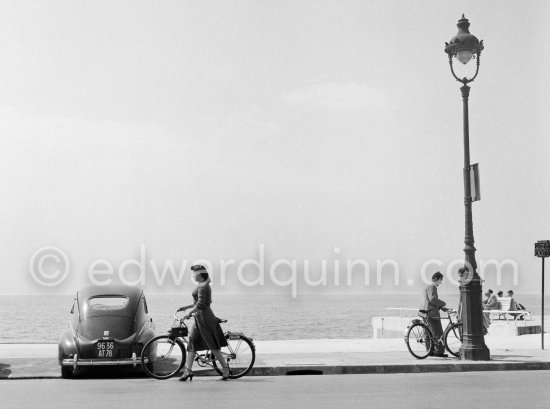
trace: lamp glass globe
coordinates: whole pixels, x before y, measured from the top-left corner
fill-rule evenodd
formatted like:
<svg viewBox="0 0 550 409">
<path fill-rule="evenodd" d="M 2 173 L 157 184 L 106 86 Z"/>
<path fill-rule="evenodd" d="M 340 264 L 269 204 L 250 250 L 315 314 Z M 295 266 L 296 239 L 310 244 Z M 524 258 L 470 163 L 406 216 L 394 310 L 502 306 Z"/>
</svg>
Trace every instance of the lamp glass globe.
<svg viewBox="0 0 550 409">
<path fill-rule="evenodd" d="M 466 64 L 471 60 L 473 56 L 473 52 L 470 50 L 462 50 L 457 52 L 456 57 L 462 64 Z"/>
</svg>

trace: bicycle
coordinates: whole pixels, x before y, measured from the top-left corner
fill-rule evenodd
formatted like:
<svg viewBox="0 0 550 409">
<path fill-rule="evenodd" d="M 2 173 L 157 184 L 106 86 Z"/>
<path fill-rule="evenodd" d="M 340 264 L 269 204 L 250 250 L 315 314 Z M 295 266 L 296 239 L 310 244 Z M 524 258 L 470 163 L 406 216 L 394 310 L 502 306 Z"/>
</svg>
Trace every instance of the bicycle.
<svg viewBox="0 0 550 409">
<path fill-rule="evenodd" d="M 169 379 L 178 373 L 185 365 L 189 331 L 187 326 L 184 322 L 184 318 L 179 317 L 177 313 L 184 313 L 177 310 L 174 314 L 174 322 L 166 335 L 161 335 L 153 338 L 144 345 L 141 355 L 142 368 L 147 375 L 156 379 Z M 228 346 L 221 348 L 221 352 L 226 360 L 230 368 L 230 379 L 236 379 L 246 375 L 253 367 L 255 360 L 255 346 L 252 339 L 239 332 L 228 331 L 224 333 Z M 222 376 L 222 367 L 210 350 L 196 355 L 195 360 L 201 368 L 212 367 L 218 374 Z M 221 320 L 225 324 L 228 320 Z"/>
<path fill-rule="evenodd" d="M 462 344 L 463 326 L 462 322 L 458 319 L 453 323 L 452 316 L 457 314 L 456 310 L 448 309 L 447 314 L 449 321 L 440 340 L 436 339 L 432 328 L 428 320 L 427 311 L 423 310 L 418 311 L 421 319 L 414 319 L 408 327 L 405 336 L 405 342 L 409 351 L 415 358 L 422 359 L 426 358 L 429 354 L 433 352 L 434 347 L 438 342 L 442 341 L 446 350 L 455 357 L 459 357 L 459 350 Z"/>
</svg>

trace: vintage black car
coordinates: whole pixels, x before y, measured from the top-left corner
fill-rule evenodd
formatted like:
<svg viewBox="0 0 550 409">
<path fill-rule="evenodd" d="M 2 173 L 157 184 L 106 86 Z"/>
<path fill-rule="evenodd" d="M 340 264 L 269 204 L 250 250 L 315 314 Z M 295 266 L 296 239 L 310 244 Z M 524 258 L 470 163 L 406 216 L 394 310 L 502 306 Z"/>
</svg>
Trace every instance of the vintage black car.
<svg viewBox="0 0 550 409">
<path fill-rule="evenodd" d="M 58 361 L 61 366 L 61 374 L 63 378 L 69 378 L 73 376 L 75 370 L 80 367 L 91 366 L 114 366 L 131 365 L 135 366 L 140 364 L 141 351 L 145 343 L 155 336 L 153 319 L 149 316 L 145 296 L 141 288 L 121 285 L 109 285 L 107 286 L 91 286 L 81 289 L 75 296 L 69 321 L 69 329 L 62 334 L 59 343 Z"/>
</svg>

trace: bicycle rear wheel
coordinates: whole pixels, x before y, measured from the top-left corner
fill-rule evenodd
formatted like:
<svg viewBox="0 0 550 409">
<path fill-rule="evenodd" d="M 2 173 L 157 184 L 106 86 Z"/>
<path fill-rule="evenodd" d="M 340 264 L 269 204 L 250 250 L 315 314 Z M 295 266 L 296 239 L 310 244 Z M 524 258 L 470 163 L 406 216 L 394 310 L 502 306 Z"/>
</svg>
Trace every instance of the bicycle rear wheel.
<svg viewBox="0 0 550 409">
<path fill-rule="evenodd" d="M 462 344 L 463 336 L 463 323 L 455 323 L 448 327 L 445 331 L 443 338 L 444 344 L 449 353 L 458 358 L 460 348 Z"/>
<path fill-rule="evenodd" d="M 426 358 L 432 350 L 432 339 L 431 332 L 427 326 L 424 323 L 418 322 L 410 326 L 405 336 L 405 341 L 407 345 L 408 350 L 415 358 L 422 359 Z"/>
<path fill-rule="evenodd" d="M 247 374 L 253 366 L 255 361 L 255 347 L 251 339 L 239 333 L 232 333 L 228 332 L 225 335 L 228 345 L 227 347 L 222 347 L 221 352 L 225 358 L 230 368 L 230 378 L 233 379 L 239 378 Z M 213 356 L 213 365 L 218 374 L 222 375 L 222 366 Z"/>
<path fill-rule="evenodd" d="M 143 348 L 141 358 L 142 368 L 147 375 L 157 379 L 167 379 L 173 376 L 179 372 L 185 364 L 186 356 L 186 350 L 184 345 L 179 339 L 171 337 L 167 335 L 163 335 L 151 339 Z"/>
</svg>

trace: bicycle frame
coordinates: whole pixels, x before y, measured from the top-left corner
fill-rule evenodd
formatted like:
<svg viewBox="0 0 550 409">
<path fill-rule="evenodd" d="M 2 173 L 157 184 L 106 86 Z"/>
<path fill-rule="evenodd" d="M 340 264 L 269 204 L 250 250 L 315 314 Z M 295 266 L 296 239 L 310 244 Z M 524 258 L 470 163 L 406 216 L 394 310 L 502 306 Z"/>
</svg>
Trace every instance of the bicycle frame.
<svg viewBox="0 0 550 409">
<path fill-rule="evenodd" d="M 206 367 L 208 366 L 213 368 L 214 367 L 212 362 L 214 358 L 215 360 L 213 353 L 209 350 L 207 350 L 203 353 L 196 353 L 194 361 L 201 367 Z M 175 336 L 171 334 L 171 330 L 168 330 L 168 336 L 172 339 L 179 339 L 185 346 L 186 351 L 189 343 L 188 336 Z M 184 325 L 186 324 L 180 323 Z"/>
<path fill-rule="evenodd" d="M 196 355 L 195 360 L 199 366 L 204 367 L 208 366 L 213 367 L 212 361 L 215 357 L 211 350 L 207 350 L 205 353 Z M 225 359 L 229 361 L 236 358 L 236 352 L 232 348 L 230 344 L 226 347 L 229 349 L 230 353 L 226 353 L 222 351 L 221 352 Z M 234 332 L 228 331 L 223 334 L 229 335 L 229 339 L 240 339 L 241 336 L 245 335 L 239 332 Z M 242 341 L 237 345 L 237 349 L 238 349 Z M 183 341 L 186 342 L 187 340 Z"/>
<path fill-rule="evenodd" d="M 205 350 L 205 353 L 197 353 L 194 360 L 201 367 L 209 367 L 214 368 L 213 360 L 215 360 L 215 357 L 211 350 Z M 227 331 L 223 335 L 227 335 L 229 339 L 237 340 L 241 338 L 244 334 L 240 332 Z M 221 352 L 225 359 L 229 361 L 236 358 L 236 353 L 229 344 L 228 346 L 230 353 Z M 175 317 L 175 319 L 171 330 L 168 331 L 168 334 L 171 338 L 171 332 L 176 324 L 183 325 L 187 328 L 182 319 Z M 177 336 L 177 335 L 172 337 L 180 339 L 186 347 L 186 351 L 189 343 L 187 336 Z M 240 347 L 240 341 L 236 348 Z"/>
<path fill-rule="evenodd" d="M 426 316 L 421 316 L 423 323 L 428 327 L 429 331 L 429 335 L 433 342 L 438 342 L 438 343 L 443 341 L 442 339 L 443 335 L 448 328 L 457 323 L 461 322 L 459 318 L 455 321 L 453 321 L 452 316 L 458 314 L 454 311 L 450 311 L 452 312 L 447 311 L 447 318 L 432 317 L 438 319 L 448 319 L 449 321 L 446 327 L 443 329 L 441 337 L 438 339 L 435 338 L 435 332 L 430 322 L 429 318 L 433 318 Z"/>
<path fill-rule="evenodd" d="M 439 344 L 443 344 L 443 337 L 448 328 L 452 326 L 461 322 L 456 311 L 452 310 L 448 310 L 446 318 L 436 317 L 432 317 L 440 320 L 443 319 L 448 319 L 449 321 L 446 326 L 441 333 L 441 336 L 438 338 L 435 337 L 435 332 L 429 319 L 429 318 L 433 318 L 426 315 L 421 315 L 420 317 L 428 329 L 429 330 L 427 335 L 429 336 L 433 344 L 437 343 Z M 457 315 L 456 321 L 453 321 L 452 315 Z M 457 338 L 461 338 L 454 332 L 454 328 L 453 332 Z M 421 321 L 417 319 L 413 321 Z"/>
<path fill-rule="evenodd" d="M 142 367 L 149 376 L 160 380 L 169 378 L 177 374 L 183 367 L 187 359 L 190 340 L 187 326 L 182 318 L 177 315 L 181 310 L 174 312 L 174 321 L 171 327 L 165 335 L 160 335 L 150 340 L 144 345 L 141 360 Z M 246 375 L 253 367 L 255 360 L 255 347 L 252 339 L 240 332 L 224 331 L 224 337 L 227 342 L 219 350 L 202 350 L 197 354 L 193 352 L 194 361 L 201 367 L 209 367 L 226 379 L 225 368 L 230 365 L 229 376 L 232 380 Z M 219 320 L 221 324 L 227 320 Z M 158 345 L 162 345 L 159 352 Z"/>
</svg>

